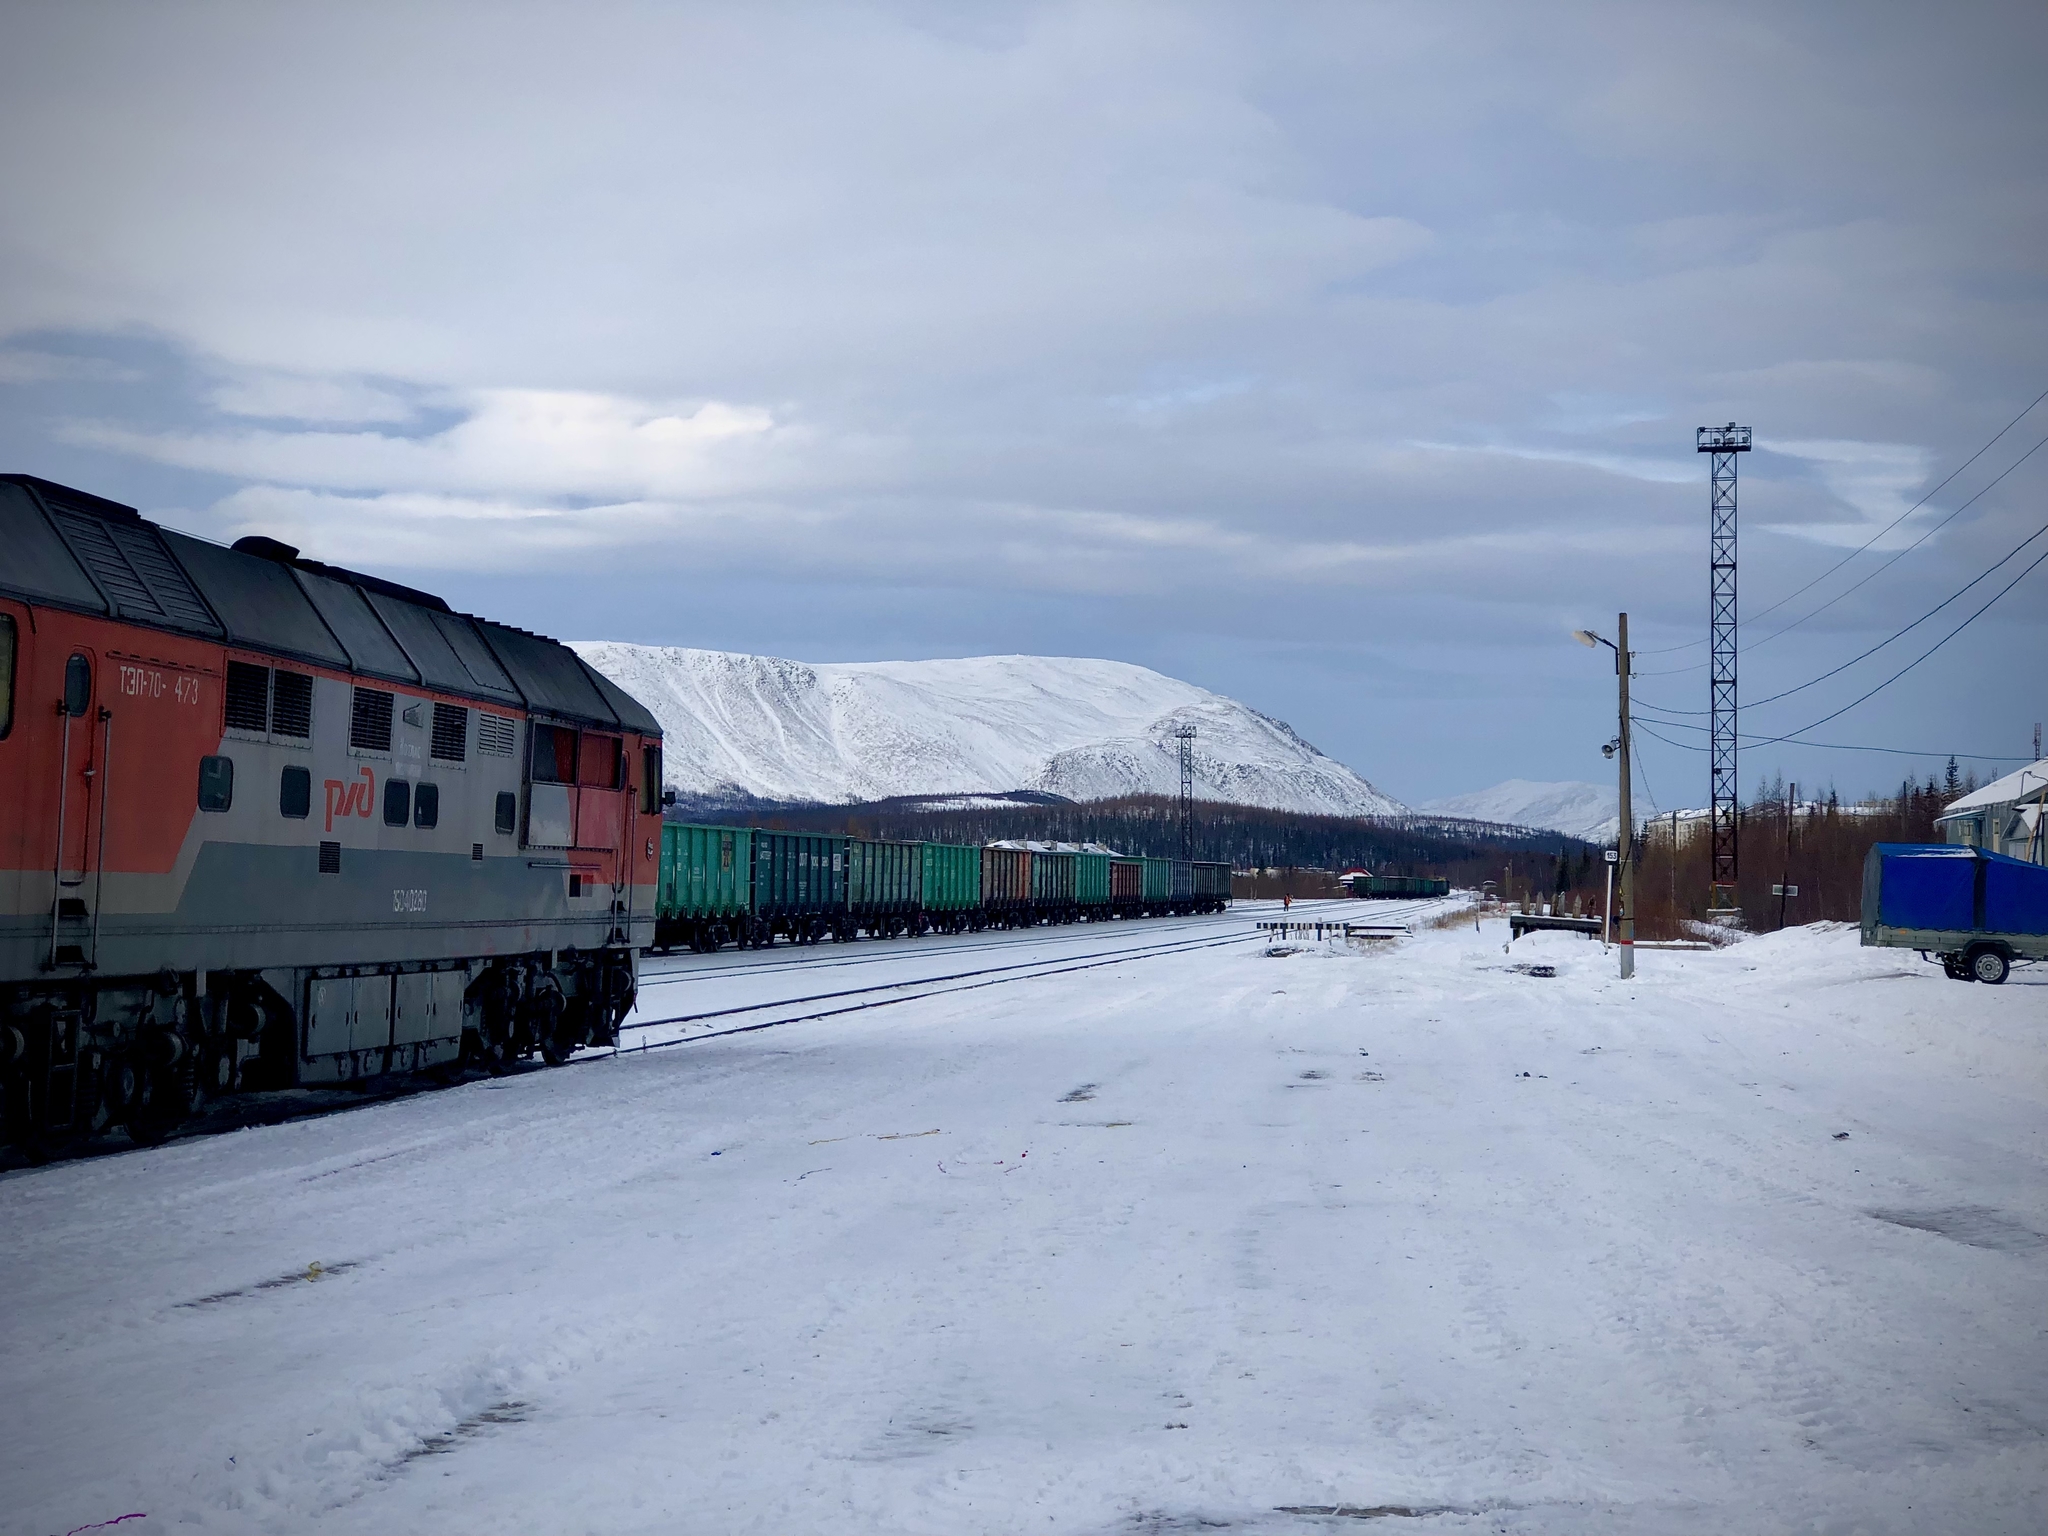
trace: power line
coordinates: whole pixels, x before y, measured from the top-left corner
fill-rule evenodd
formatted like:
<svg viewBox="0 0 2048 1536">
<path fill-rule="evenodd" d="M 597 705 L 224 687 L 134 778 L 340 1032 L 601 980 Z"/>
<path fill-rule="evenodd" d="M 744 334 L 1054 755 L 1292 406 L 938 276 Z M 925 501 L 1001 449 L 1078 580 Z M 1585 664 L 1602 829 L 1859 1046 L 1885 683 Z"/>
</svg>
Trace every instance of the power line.
<svg viewBox="0 0 2048 1536">
<path fill-rule="evenodd" d="M 1830 678 L 1876 653 L 1925 622 L 2020 553 L 2029 544 L 2048 532 L 2048 523 L 2026 537 L 2010 552 L 1939 603 L 1882 641 L 1829 671 L 1780 692 L 1752 702 L 1750 708 L 1760 707 L 1795 694 Z M 1703 716 L 1707 711 L 1678 709 L 1641 699 L 1645 706 L 1669 715 Z"/>
<path fill-rule="evenodd" d="M 2037 396 L 1980 448 L 1939 483 L 1928 491 L 1912 506 L 1875 534 L 1861 546 L 1852 551 L 1822 573 L 1752 616 L 1748 622 L 1752 623 L 1771 613 L 1826 579 L 1854 559 L 1871 548 L 1874 544 L 1916 512 L 1957 477 L 1986 453 L 2015 426 L 2045 400 L 2048 400 L 2048 390 L 2044 390 L 2041 394 Z M 1693 640 L 1675 646 L 1639 651 L 1638 655 L 1654 655 L 1667 654 L 1687 650 L 1702 643 L 1698 640 Z M 1640 674 L 1647 676 L 1670 675 L 1697 670 L 1706 664 L 1702 663 L 1668 672 Z M 1997 478 L 2001 480 L 2042 445 L 2038 443 Z M 1952 519 L 1958 513 L 1971 503 L 1966 501 L 1962 507 L 1927 532 L 1932 533 Z M 1823 609 L 1856 589 L 1852 587 L 1826 605 L 1823 605 Z M 1795 625 L 1788 625 L 1766 638 L 1773 638 Z M 1969 500 L 1973 501 L 1991 486 L 1987 485 Z M 1917 540 L 1909 549 L 1917 546 L 1927 535 L 1923 534 L 1921 540 Z M 1891 562 L 1887 562 L 1886 566 L 1880 566 L 1879 572 L 1887 568 Z M 1995 485 L 1998 480 L 1993 480 L 1990 485 Z M 1817 613 L 1824 610 L 1817 609 L 1812 612 Z M 1797 624 L 1805 620 L 1793 621 Z M 1864 584 L 1858 581 L 1857 586 Z M 1809 619 L 1814 614 L 1808 614 Z"/>
<path fill-rule="evenodd" d="M 1890 685 L 1932 655 L 1974 621 L 2048 558 L 2048 550 L 2044 550 L 2028 567 L 2016 576 L 1946 636 L 1890 677 L 1847 705 L 1811 723 L 1785 735 L 1766 739 L 1761 744 L 1790 741 L 1805 732 L 1838 718 Z"/>
<path fill-rule="evenodd" d="M 1880 539 L 1916 512 L 1993 446 L 2028 414 L 2044 400 L 2048 400 L 2048 390 L 2044 390 L 1982 447 L 1941 482 L 1923 495 L 1921 499 L 1858 548 L 1847 555 L 1823 573 L 1752 617 L 1752 622 L 1783 606 L 1799 595 L 1833 574 L 1859 555 L 1869 549 Z M 2029 449 L 2029 455 L 2035 450 Z"/>
<path fill-rule="evenodd" d="M 1808 748 L 1875 753 L 1937 759 L 1951 757 L 1971 761 L 2027 763 L 2034 760 L 2024 755 L 1977 754 L 1943 749 L 1923 751 L 1868 744 L 1825 743 L 1799 740 L 1790 744 Z M 1663 736 L 1638 719 L 1636 727 L 1667 746 L 1690 752 L 1703 752 L 1707 749 L 1702 745 L 1675 741 Z M 1758 742 L 1757 738 L 1743 738 L 1746 744 Z M 1705 727 L 1675 727 L 1703 731 Z M 1672 722 L 1658 722 L 1669 727 Z"/>
<path fill-rule="evenodd" d="M 1895 553 L 1890 559 L 1826 602 L 1747 647 L 1753 650 L 1777 638 L 1804 623 L 1853 593 L 1883 573 L 1949 523 L 2043 447 L 2048 445 L 2048 436 L 2044 436 L 2014 463 L 1938 522 L 1928 528 L 1911 544 Z"/>
</svg>

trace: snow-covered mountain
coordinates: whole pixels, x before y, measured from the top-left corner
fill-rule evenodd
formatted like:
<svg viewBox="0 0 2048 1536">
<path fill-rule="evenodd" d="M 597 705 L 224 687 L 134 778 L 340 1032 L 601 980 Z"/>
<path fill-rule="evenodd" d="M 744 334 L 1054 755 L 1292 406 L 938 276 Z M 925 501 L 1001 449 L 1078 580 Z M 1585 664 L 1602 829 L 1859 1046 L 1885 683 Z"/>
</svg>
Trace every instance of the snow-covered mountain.
<svg viewBox="0 0 2048 1536">
<path fill-rule="evenodd" d="M 1082 801 L 1141 792 L 1178 793 L 1177 726 L 1195 725 L 1195 793 L 1200 798 L 1299 811 L 1354 815 L 1400 814 L 1404 807 L 1280 722 L 1225 697 L 1138 666 L 1105 660 L 1009 656 L 905 662 L 819 664 L 704 650 L 589 641 L 571 643 L 588 662 L 644 703 L 663 724 L 665 777 L 687 796 L 746 795 L 764 799 L 840 803 L 913 795 L 1034 790 Z"/>
<path fill-rule="evenodd" d="M 1555 831 L 1597 843 L 1614 839 L 1620 825 L 1618 788 L 1574 781 L 1545 783 L 1514 779 L 1477 792 L 1430 801 L 1417 807 L 1418 811 Z"/>
</svg>

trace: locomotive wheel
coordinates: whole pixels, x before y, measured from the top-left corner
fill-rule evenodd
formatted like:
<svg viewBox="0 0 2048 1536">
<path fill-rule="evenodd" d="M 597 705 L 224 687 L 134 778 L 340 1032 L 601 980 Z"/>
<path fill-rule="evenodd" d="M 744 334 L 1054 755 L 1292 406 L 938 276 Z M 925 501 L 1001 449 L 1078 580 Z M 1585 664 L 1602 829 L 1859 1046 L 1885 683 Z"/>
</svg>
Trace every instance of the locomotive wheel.
<svg viewBox="0 0 2048 1536">
<path fill-rule="evenodd" d="M 194 1088 L 192 1062 L 189 1057 L 170 1067 L 146 1067 L 138 1070 L 135 1090 L 127 1109 L 126 1125 L 131 1141 L 142 1148 L 161 1145 L 189 1113 Z"/>
<path fill-rule="evenodd" d="M 560 994 L 551 991 L 542 994 L 534 1000 L 531 1024 L 544 1060 L 549 1066 L 557 1066 L 567 1061 L 575 1048 L 567 1030 L 564 1004 Z"/>
</svg>

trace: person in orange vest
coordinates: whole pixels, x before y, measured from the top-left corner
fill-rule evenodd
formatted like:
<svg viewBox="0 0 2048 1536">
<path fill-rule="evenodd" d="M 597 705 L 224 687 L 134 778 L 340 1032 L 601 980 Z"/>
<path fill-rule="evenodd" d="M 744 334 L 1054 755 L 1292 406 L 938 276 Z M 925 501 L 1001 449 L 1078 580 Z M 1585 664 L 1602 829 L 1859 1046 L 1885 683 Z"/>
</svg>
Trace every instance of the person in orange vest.
<svg viewBox="0 0 2048 1536">
<path fill-rule="evenodd" d="M 1291 910 L 1291 894 L 1283 893 L 1283 910 Z"/>
</svg>

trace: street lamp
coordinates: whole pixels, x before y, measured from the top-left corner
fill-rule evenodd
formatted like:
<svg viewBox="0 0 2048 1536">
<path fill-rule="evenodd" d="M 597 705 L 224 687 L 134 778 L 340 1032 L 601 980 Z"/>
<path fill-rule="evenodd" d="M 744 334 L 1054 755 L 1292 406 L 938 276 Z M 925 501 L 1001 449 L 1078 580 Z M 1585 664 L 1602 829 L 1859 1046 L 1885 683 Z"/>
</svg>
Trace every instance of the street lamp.
<svg viewBox="0 0 2048 1536">
<path fill-rule="evenodd" d="M 1603 747 L 1603 755 L 1618 759 L 1619 797 L 1619 852 L 1611 860 L 1619 865 L 1621 891 L 1620 912 L 1615 921 L 1617 942 L 1620 952 L 1619 968 L 1622 979 L 1632 979 L 1634 972 L 1633 943 L 1634 883 L 1630 704 L 1629 689 L 1632 655 L 1628 649 L 1628 616 L 1625 612 L 1618 616 L 1618 644 L 1586 629 L 1573 630 L 1573 637 L 1590 649 L 1604 644 L 1615 653 L 1618 682 L 1619 735 Z"/>
</svg>

